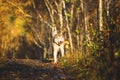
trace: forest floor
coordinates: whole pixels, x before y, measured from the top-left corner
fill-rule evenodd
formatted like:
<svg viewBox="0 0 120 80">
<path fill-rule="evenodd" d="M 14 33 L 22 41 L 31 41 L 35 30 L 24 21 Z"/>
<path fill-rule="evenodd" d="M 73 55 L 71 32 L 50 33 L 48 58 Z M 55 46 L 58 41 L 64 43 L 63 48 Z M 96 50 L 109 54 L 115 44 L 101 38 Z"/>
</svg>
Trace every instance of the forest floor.
<svg viewBox="0 0 120 80">
<path fill-rule="evenodd" d="M 24 59 L 10 59 L 6 60 L 0 60 L 0 80 L 74 80 L 74 77 L 70 76 L 65 73 L 65 70 L 60 67 L 59 64 L 53 64 L 53 62 L 49 60 L 42 61 L 38 60 Z"/>
</svg>

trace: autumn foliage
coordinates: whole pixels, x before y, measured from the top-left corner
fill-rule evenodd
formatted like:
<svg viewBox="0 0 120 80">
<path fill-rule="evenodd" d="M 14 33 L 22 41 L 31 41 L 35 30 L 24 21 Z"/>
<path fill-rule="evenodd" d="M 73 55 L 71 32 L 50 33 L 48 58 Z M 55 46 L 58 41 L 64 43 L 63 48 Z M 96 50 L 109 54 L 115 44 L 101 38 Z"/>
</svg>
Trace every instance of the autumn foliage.
<svg viewBox="0 0 120 80">
<path fill-rule="evenodd" d="M 77 79 L 84 80 L 117 80 L 120 78 L 119 74 L 120 70 L 119 65 L 120 67 L 120 13 L 120 1 L 118 0 L 101 0 L 103 1 L 102 6 L 102 11 L 100 12 L 99 10 L 100 0 L 0 0 L 0 59 L 37 59 L 41 60 L 48 59 L 53 59 L 52 52 L 52 32 L 51 28 L 55 26 L 58 30 L 62 29 L 66 29 L 65 30 L 64 34 L 66 43 L 65 53 L 66 53 L 64 58 L 60 58 L 59 62 L 60 66 L 64 69 L 67 74 L 74 75 Z M 103 20 L 102 26 L 102 30 L 100 30 L 100 24 L 102 24 L 98 21 L 101 19 Z M 98 15 L 102 12 L 102 18 Z"/>
</svg>

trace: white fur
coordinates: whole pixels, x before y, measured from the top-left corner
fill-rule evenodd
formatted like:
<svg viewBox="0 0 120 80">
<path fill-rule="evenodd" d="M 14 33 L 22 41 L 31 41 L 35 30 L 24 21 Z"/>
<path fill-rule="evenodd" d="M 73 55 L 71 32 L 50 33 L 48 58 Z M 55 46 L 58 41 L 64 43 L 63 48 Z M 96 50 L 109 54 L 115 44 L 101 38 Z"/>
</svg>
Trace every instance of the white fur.
<svg viewBox="0 0 120 80">
<path fill-rule="evenodd" d="M 64 44 L 62 44 L 59 46 L 55 43 L 53 43 L 53 53 L 54 59 L 54 63 L 57 63 L 58 59 L 57 54 L 58 56 L 58 51 L 62 52 L 61 53 L 62 57 L 64 57 Z"/>
<path fill-rule="evenodd" d="M 59 50 L 61 52 L 61 56 L 64 57 L 64 39 L 61 33 L 61 36 L 59 38 L 55 38 L 55 40 L 53 40 L 53 53 L 54 59 L 54 63 L 57 63 L 58 59 L 58 57 L 57 57 Z M 57 30 L 58 29 L 54 28 L 52 30 L 52 37 L 54 38 L 57 34 Z M 61 42 L 63 42 L 59 45 L 58 45 L 60 41 Z M 54 41 L 55 41 L 55 42 L 54 43 Z"/>
</svg>

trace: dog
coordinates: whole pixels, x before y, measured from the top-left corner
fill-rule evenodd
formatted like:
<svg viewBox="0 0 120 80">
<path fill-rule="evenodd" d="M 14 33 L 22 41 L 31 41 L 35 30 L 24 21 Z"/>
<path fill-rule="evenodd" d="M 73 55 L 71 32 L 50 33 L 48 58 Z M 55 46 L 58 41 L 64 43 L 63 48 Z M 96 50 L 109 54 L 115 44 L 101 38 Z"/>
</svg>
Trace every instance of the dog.
<svg viewBox="0 0 120 80">
<path fill-rule="evenodd" d="M 54 63 L 57 63 L 58 60 L 58 57 L 57 57 L 58 56 L 58 52 L 60 51 L 61 52 L 61 56 L 64 57 L 64 37 L 61 31 L 59 31 L 59 32 L 55 31 L 56 34 L 54 34 L 54 36 L 53 36 L 53 56 L 54 56 Z M 56 32 L 57 32 L 57 33 Z"/>
</svg>

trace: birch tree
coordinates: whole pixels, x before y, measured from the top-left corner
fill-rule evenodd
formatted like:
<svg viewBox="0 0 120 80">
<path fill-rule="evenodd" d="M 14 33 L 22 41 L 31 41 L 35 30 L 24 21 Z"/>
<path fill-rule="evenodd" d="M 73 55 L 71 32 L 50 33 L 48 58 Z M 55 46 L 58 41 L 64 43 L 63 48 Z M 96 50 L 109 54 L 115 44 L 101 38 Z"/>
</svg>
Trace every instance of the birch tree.
<svg viewBox="0 0 120 80">
<path fill-rule="evenodd" d="M 103 0 L 99 0 L 99 25 L 100 31 L 103 31 Z"/>
<path fill-rule="evenodd" d="M 70 26 L 71 22 L 70 24 L 69 21 L 67 14 L 68 15 L 67 11 L 66 10 L 66 1 L 65 0 L 61 0 L 59 1 L 55 0 L 53 1 L 54 5 L 51 4 L 49 0 L 45 0 L 45 3 L 49 12 L 50 18 L 52 22 L 52 26 L 57 27 L 58 25 L 59 24 L 60 24 L 59 28 L 61 29 L 66 28 L 67 29 L 69 38 L 70 46 L 71 53 L 73 53 L 73 49 L 72 38 L 70 28 L 71 24 Z M 74 6 L 72 4 L 71 10 L 71 14 L 70 12 L 71 18 L 73 16 Z M 63 22 L 65 21 L 66 23 L 66 27 L 63 26 Z M 56 23 L 55 20 L 58 19 L 59 23 Z M 62 19 L 65 17 L 65 20 Z M 72 18 L 70 21 L 72 22 Z M 64 12 L 65 16 L 63 14 Z"/>
<path fill-rule="evenodd" d="M 44 18 L 40 11 L 37 10 L 36 5 L 34 1 L 35 0 L 31 0 L 33 7 L 34 11 L 36 12 L 40 22 L 41 22 L 48 26 L 51 30 L 50 29 L 51 33 L 51 39 L 50 37 L 49 42 L 50 48 L 48 49 L 50 54 L 51 53 L 52 53 L 51 49 L 52 51 L 52 42 L 53 32 L 52 34 L 53 31 L 52 30 L 59 28 L 61 29 L 64 28 L 63 23 L 63 0 L 58 1 L 56 0 L 51 1 L 49 0 L 43 0 L 45 4 L 46 8 L 48 12 L 48 17 L 47 15 L 48 19 L 47 20 Z M 36 30 L 35 29 L 37 28 L 33 29 L 35 28 L 31 29 L 37 34 L 38 34 Z M 36 44 L 38 45 L 37 41 Z"/>
<path fill-rule="evenodd" d="M 66 8 L 65 0 L 63 2 L 64 15 L 65 13 L 66 26 L 68 32 L 70 45 L 70 49 L 71 53 L 73 53 L 73 49 L 72 36 L 71 34 L 69 22 L 67 14 L 68 14 L 69 14 L 69 13 L 67 13 Z M 72 18 L 73 16 L 73 4 L 72 7 L 71 14 L 69 15 L 71 15 Z M 72 20 L 72 19 L 71 18 L 71 20 Z"/>
<path fill-rule="evenodd" d="M 106 0 L 107 6 L 106 5 L 107 14 L 108 18 L 110 16 L 110 12 L 109 9 L 110 11 L 110 6 L 111 0 Z"/>
</svg>

